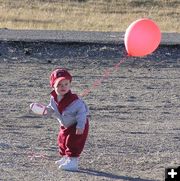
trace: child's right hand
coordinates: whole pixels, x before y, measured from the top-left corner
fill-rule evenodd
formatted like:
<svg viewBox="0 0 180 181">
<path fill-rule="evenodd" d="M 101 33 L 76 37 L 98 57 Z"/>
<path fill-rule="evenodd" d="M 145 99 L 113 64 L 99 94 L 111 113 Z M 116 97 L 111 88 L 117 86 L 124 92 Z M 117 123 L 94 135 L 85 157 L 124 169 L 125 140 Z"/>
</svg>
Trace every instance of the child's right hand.
<svg viewBox="0 0 180 181">
<path fill-rule="evenodd" d="M 42 104 L 37 103 L 34 103 L 30 104 L 30 109 L 34 114 L 41 115 L 47 117 L 51 117 L 53 115 L 54 111 L 53 109 Z"/>
<path fill-rule="evenodd" d="M 43 114 L 47 117 L 51 117 L 53 115 L 54 111 L 52 108 L 48 107 L 46 107 L 46 114 Z"/>
</svg>

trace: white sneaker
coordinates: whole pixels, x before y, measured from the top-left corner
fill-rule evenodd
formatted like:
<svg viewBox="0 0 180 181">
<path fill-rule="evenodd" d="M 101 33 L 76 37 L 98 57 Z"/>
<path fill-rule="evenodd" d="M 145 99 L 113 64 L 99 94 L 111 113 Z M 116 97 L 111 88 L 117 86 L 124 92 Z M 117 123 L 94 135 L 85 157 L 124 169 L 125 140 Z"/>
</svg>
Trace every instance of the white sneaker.
<svg viewBox="0 0 180 181">
<path fill-rule="evenodd" d="M 56 164 L 60 165 L 65 163 L 67 159 L 67 156 L 63 156 L 61 159 L 56 161 L 55 164 Z"/>
<path fill-rule="evenodd" d="M 65 163 L 60 165 L 59 168 L 63 170 L 73 171 L 77 171 L 78 169 L 78 157 L 69 157 L 67 158 Z"/>
</svg>

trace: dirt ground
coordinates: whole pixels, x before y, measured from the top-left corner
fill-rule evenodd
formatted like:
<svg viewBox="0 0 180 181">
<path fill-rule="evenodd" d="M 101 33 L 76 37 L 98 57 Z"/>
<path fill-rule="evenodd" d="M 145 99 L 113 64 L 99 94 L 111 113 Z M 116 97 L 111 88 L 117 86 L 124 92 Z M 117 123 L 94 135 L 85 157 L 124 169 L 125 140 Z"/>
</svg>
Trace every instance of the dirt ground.
<svg viewBox="0 0 180 181">
<path fill-rule="evenodd" d="M 37 43 L 13 42 L 0 42 L 0 49 L 0 133 L 0 180 L 7 181 L 41 181 L 76 180 L 80 181 L 89 180 L 132 180 L 137 181 L 164 180 L 165 174 L 165 168 L 171 166 L 175 167 L 180 165 L 180 59 L 180 46 L 162 46 L 151 55 L 144 58 L 137 58 L 127 57 L 123 45 L 87 44 L 66 44 L 35 42 Z M 53 119 L 45 119 L 29 113 L 29 105 L 33 102 L 40 102 L 48 105 L 50 96 L 49 77 L 51 70 L 58 66 L 68 68 L 74 77 L 72 91 L 81 94 L 84 90 L 92 87 L 93 83 L 102 77 L 109 67 L 110 69 L 110 75 L 104 79 L 101 85 L 93 89 L 84 99 L 89 106 L 91 112 L 90 133 L 84 151 L 80 159 L 80 168 L 79 172 L 72 172 L 62 171 L 58 169 L 54 162 L 59 159 L 58 151 L 56 141 L 59 127 L 59 123 Z M 113 68 L 121 60 L 126 60 L 115 72 Z"/>
</svg>

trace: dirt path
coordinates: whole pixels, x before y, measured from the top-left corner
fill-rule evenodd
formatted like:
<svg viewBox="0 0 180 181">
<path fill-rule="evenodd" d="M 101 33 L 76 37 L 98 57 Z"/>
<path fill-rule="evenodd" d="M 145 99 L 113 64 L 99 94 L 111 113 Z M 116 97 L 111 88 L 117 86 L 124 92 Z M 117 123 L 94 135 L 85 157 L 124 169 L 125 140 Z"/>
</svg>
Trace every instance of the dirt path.
<svg viewBox="0 0 180 181">
<path fill-rule="evenodd" d="M 122 46 L 85 44 L 81 45 L 63 45 L 56 43 L 11 43 L 1 43 L 0 70 L 0 112 L 1 116 L 0 123 L 0 180 L 28 180 L 45 180 L 49 181 L 66 180 L 132 180 L 140 181 L 163 180 L 165 167 L 180 165 L 180 118 L 180 53 L 180 46 L 162 46 L 153 54 L 145 58 L 127 58 L 126 60 L 117 71 L 112 71 L 113 67 L 126 55 Z M 96 89 L 84 98 L 90 108 L 92 117 L 91 122 L 91 128 L 88 140 L 80 162 L 81 170 L 77 173 L 66 172 L 58 170 L 54 162 L 59 158 L 57 150 L 56 141 L 58 130 L 58 121 L 51 119 L 45 119 L 29 114 L 28 110 L 30 102 L 41 102 L 47 104 L 49 100 L 49 75 L 52 69 L 57 66 L 67 67 L 74 76 L 73 87 L 73 92 L 82 93 L 84 89 L 90 88 L 93 82 L 101 78 L 108 68 L 111 68 L 111 73 L 109 77 L 103 81 L 102 85 Z M 37 158 L 32 157 L 35 152 Z"/>
</svg>

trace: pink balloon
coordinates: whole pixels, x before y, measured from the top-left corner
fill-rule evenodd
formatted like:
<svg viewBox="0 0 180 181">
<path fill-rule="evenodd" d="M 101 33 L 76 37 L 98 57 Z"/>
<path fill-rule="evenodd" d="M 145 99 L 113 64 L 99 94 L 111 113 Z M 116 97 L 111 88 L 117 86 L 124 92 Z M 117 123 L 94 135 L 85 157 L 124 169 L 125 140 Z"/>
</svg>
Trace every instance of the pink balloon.
<svg viewBox="0 0 180 181">
<path fill-rule="evenodd" d="M 129 56 L 143 56 L 147 55 L 151 53 L 159 46 L 161 39 L 161 33 L 159 28 L 152 20 L 148 19 L 139 19 L 130 24 L 126 31 L 124 39 L 125 47 L 127 52 Z"/>
</svg>

